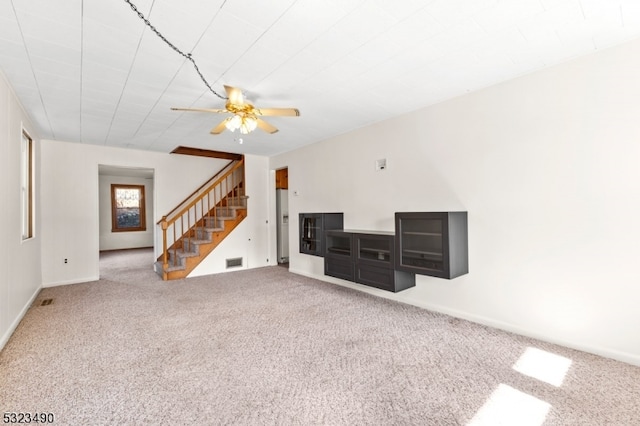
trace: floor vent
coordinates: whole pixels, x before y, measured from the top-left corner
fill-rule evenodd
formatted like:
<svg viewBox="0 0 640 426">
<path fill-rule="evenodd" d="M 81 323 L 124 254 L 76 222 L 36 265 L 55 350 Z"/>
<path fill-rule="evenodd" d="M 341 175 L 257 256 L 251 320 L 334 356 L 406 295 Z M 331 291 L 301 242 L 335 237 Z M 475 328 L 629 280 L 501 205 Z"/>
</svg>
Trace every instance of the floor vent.
<svg viewBox="0 0 640 426">
<path fill-rule="evenodd" d="M 242 266 L 243 260 L 240 256 L 239 258 L 234 258 L 226 259 L 226 266 L 227 270 L 229 268 Z"/>
<path fill-rule="evenodd" d="M 53 299 L 45 299 L 41 302 L 40 306 L 44 306 L 51 305 L 53 303 Z"/>
</svg>

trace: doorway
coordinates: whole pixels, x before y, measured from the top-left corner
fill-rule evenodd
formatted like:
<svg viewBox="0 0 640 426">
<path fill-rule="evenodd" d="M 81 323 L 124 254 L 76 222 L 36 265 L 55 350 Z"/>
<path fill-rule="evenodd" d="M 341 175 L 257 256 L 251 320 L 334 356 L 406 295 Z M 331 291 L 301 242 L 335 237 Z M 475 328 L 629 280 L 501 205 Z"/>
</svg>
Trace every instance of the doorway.
<svg viewBox="0 0 640 426">
<path fill-rule="evenodd" d="M 284 266 L 288 267 L 289 261 L 289 217 L 288 194 L 288 168 L 282 168 L 275 171 L 276 189 L 276 231 L 277 253 L 277 261 L 278 265 Z"/>
<path fill-rule="evenodd" d="M 99 244 L 99 259 L 101 254 L 109 252 L 120 252 L 125 253 L 132 249 L 151 249 L 153 253 L 155 235 L 154 206 L 154 169 L 105 165 L 98 165 Z M 145 262 L 144 266 L 153 271 L 153 262 Z M 123 188 L 123 193 L 114 197 L 114 191 Z M 142 265 L 130 264 L 131 269 Z M 141 195 L 132 196 L 134 192 Z M 134 221 L 136 226 L 131 226 Z"/>
</svg>

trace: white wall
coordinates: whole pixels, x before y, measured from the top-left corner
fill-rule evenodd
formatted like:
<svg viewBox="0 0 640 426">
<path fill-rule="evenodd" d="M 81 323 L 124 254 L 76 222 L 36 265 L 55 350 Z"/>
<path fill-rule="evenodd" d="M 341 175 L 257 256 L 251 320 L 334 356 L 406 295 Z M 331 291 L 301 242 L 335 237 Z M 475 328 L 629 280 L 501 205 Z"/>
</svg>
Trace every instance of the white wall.
<svg viewBox="0 0 640 426">
<path fill-rule="evenodd" d="M 229 161 L 215 159 L 91 145 L 44 140 L 42 144 L 42 237 L 42 272 L 44 285 L 49 286 L 97 280 L 99 276 L 99 218 L 98 164 L 104 164 L 121 167 L 137 167 L 154 169 L 154 224 L 165 214 L 224 166 Z M 245 220 L 250 227 L 252 219 L 267 215 L 266 206 L 252 200 L 250 216 Z M 159 255 L 160 244 L 156 233 L 156 254 Z M 240 237 L 232 234 L 231 241 Z M 68 263 L 64 265 L 63 258 L 68 258 Z M 217 256 L 230 257 L 219 252 Z M 260 216 L 259 211 L 265 212 Z"/>
<path fill-rule="evenodd" d="M 638 264 L 640 248 L 640 40 L 579 59 L 313 145 L 271 159 L 270 169 L 288 166 L 290 193 L 297 190 L 300 195 L 290 197 L 291 226 L 290 247 L 298 247 L 297 216 L 299 212 L 344 211 L 346 229 L 394 230 L 394 211 L 468 210 L 470 273 L 451 281 L 417 275 L 417 286 L 395 295 L 376 290 L 372 292 L 428 308 L 640 365 L 640 324 Z M 307 275 L 322 277 L 322 259 L 291 250 L 290 270 Z M 387 158 L 388 170 L 374 171 L 374 160 Z M 365 287 L 326 277 L 330 281 L 370 291 Z"/>
<path fill-rule="evenodd" d="M 125 176 L 99 175 L 99 249 L 101 250 L 111 250 L 146 247 L 154 247 L 154 237 L 156 228 L 154 218 L 154 193 L 153 178 L 141 178 Z M 145 196 L 145 211 L 146 231 L 122 232 L 112 232 L 113 225 L 112 221 L 111 188 L 111 184 L 120 184 L 143 185 Z"/>
<path fill-rule="evenodd" d="M 41 237 L 40 214 L 41 208 L 38 202 L 40 190 L 39 162 L 40 158 L 40 144 L 38 136 L 1 71 L 0 73 L 0 199 L 3 203 L 0 213 L 0 273 L 0 349 L 5 345 L 8 339 L 37 294 L 41 285 Z M 23 242 L 21 237 L 20 156 L 21 136 L 23 127 L 33 139 L 35 160 L 35 210 L 34 237 Z"/>
</svg>

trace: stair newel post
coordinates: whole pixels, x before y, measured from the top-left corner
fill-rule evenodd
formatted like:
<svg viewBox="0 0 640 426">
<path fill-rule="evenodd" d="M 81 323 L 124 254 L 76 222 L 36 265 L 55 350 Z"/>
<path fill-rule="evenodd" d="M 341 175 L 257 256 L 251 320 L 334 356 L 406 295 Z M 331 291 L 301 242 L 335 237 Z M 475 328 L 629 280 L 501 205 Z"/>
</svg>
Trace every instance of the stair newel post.
<svg viewBox="0 0 640 426">
<path fill-rule="evenodd" d="M 161 221 L 161 225 L 163 241 L 163 271 L 166 271 L 168 268 L 168 261 L 167 238 L 167 232 L 168 224 L 166 218 L 166 216 L 163 216 Z"/>
</svg>

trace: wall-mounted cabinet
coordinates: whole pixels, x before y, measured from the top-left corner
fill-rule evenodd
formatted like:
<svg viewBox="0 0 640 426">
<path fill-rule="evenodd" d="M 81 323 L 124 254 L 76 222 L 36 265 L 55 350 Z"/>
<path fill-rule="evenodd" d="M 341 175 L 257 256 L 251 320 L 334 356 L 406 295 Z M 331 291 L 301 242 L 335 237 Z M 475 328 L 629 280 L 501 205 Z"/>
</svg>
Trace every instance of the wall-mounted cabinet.
<svg viewBox="0 0 640 426">
<path fill-rule="evenodd" d="M 389 291 L 397 292 L 415 285 L 415 274 L 394 269 L 394 234 L 387 232 L 361 231 L 345 230 L 347 231 L 326 231 L 325 236 L 326 243 L 325 262 L 325 274 L 331 276 L 378 288 Z"/>
<path fill-rule="evenodd" d="M 395 213 L 396 239 L 396 269 L 413 273 L 450 279 L 468 273 L 467 212 L 410 212 L 410 213 Z"/>
<path fill-rule="evenodd" d="M 351 233 L 337 230 L 329 230 L 325 232 L 325 274 L 331 276 L 351 281 L 354 281 L 354 262 L 353 237 Z"/>
<path fill-rule="evenodd" d="M 324 244 L 324 233 L 326 230 L 343 229 L 343 213 L 299 213 L 299 237 L 300 245 L 299 249 L 300 253 L 318 256 L 322 257 L 325 251 Z"/>
</svg>

